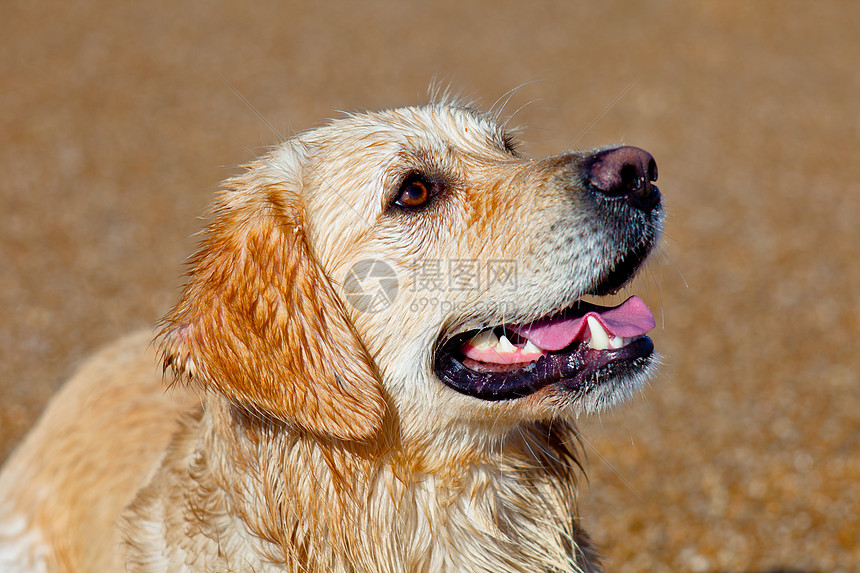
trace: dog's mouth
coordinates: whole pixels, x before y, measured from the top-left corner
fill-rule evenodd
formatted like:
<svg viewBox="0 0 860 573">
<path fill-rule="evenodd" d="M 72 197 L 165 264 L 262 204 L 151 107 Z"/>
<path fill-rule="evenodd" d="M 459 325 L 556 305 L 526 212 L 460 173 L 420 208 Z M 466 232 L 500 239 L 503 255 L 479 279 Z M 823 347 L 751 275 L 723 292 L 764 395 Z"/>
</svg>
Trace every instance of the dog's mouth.
<svg viewBox="0 0 860 573">
<path fill-rule="evenodd" d="M 653 344 L 646 334 L 656 326 L 653 315 L 641 298 L 634 296 L 617 306 L 606 307 L 580 302 L 560 313 L 523 324 L 505 324 L 477 331 L 470 331 L 454 337 L 441 346 L 436 358 L 436 371 L 442 382 L 465 394 L 487 400 L 502 400 L 523 397 L 551 384 L 559 383 L 569 390 L 585 392 L 593 385 L 613 377 L 633 373 L 644 368 L 653 353 Z"/>
</svg>

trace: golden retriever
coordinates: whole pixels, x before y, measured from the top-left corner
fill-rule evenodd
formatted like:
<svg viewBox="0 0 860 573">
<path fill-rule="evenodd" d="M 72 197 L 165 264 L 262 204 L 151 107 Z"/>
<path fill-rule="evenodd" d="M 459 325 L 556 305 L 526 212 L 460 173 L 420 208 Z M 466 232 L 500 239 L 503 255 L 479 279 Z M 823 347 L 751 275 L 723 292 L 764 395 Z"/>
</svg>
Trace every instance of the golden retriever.
<svg viewBox="0 0 860 573">
<path fill-rule="evenodd" d="M 625 286 L 655 245 L 663 222 L 654 159 L 639 148 L 621 147 L 569 152 L 542 159 L 523 158 L 512 134 L 492 116 L 449 100 L 423 106 L 347 116 L 288 140 L 226 182 L 179 301 L 163 321 L 157 350 L 149 350 L 146 332 L 120 341 L 89 360 L 63 389 L 5 467 L 0 482 L 0 568 L 4 571 L 188 571 L 415 572 L 598 571 L 598 559 L 576 517 L 574 494 L 578 466 L 573 418 L 619 403 L 640 387 L 657 360 L 648 332 L 654 325 L 652 314 L 637 296 L 613 308 L 586 304 L 581 297 L 615 292 Z M 177 382 L 165 393 L 155 353 Z"/>
</svg>

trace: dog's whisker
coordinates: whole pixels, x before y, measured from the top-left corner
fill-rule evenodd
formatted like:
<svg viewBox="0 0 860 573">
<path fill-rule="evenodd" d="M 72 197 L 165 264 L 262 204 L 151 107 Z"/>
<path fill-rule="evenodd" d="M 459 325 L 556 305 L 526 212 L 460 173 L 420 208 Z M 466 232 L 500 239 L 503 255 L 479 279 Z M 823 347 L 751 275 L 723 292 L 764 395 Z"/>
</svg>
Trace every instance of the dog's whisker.
<svg viewBox="0 0 860 573">
<path fill-rule="evenodd" d="M 249 109 L 269 128 L 278 141 L 283 141 L 287 139 L 285 135 L 281 132 L 254 106 L 251 103 L 234 85 L 224 78 L 221 79 L 245 105 Z"/>
<path fill-rule="evenodd" d="M 512 88 L 500 96 L 490 107 L 487 113 L 496 120 L 498 120 L 503 112 L 508 103 L 520 86 Z M 498 108 L 496 107 L 503 98 L 504 101 Z"/>
<path fill-rule="evenodd" d="M 519 113 L 526 108 L 531 105 L 538 102 L 543 101 L 543 98 L 535 98 L 525 103 L 515 110 L 513 114 L 508 117 L 502 125 L 506 126 L 511 122 L 512 122 Z"/>
<path fill-rule="evenodd" d="M 682 281 L 685 288 L 689 288 L 689 284 L 681 270 L 673 260 L 667 250 L 662 247 L 658 247 L 656 251 L 660 256 L 666 260 L 669 264 L 676 272 Z"/>
<path fill-rule="evenodd" d="M 439 105 L 462 106 L 463 98 L 462 89 L 455 89 L 450 81 L 443 82 L 435 77 L 431 81 L 428 90 L 427 98 L 430 105 Z"/>
<path fill-rule="evenodd" d="M 524 82 L 502 94 L 493 104 L 489 109 L 488 114 L 492 117 L 494 121 L 501 122 L 503 126 L 508 124 L 512 117 L 509 117 L 506 121 L 502 122 L 500 121 L 505 109 L 513 96 L 519 91 L 526 87 L 544 81 L 542 80 L 536 79 Z M 499 102 L 504 99 L 500 106 Z"/>
<path fill-rule="evenodd" d="M 569 148 L 573 146 L 583 137 L 629 92 L 635 85 L 636 82 L 635 80 L 630 82 L 611 100 L 608 105 L 580 131 L 571 141 L 567 146 Z"/>
<path fill-rule="evenodd" d="M 622 481 L 625 485 L 640 501 L 644 501 L 643 497 L 629 481 L 616 469 L 614 465 L 607 460 L 596 448 L 591 441 L 587 439 L 583 434 L 580 437 L 581 442 L 591 450 L 610 470 L 617 477 Z"/>
</svg>

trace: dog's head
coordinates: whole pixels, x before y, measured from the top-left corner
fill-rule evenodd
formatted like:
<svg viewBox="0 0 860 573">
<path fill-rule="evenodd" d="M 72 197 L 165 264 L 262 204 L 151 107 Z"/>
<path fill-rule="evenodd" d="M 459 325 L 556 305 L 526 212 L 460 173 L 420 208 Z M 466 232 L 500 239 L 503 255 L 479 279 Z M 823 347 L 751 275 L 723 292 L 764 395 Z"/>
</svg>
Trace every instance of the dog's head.
<svg viewBox="0 0 860 573">
<path fill-rule="evenodd" d="M 657 242 L 662 220 L 654 160 L 642 150 L 626 147 L 573 152 L 539 160 L 521 158 L 509 133 L 489 117 L 466 107 L 435 103 L 429 106 L 349 116 L 294 138 L 248 166 L 244 173 L 226 182 L 202 248 L 191 263 L 190 279 L 179 303 L 165 319 L 162 342 L 166 366 L 243 405 L 269 413 L 304 430 L 347 439 L 367 439 L 377 431 L 386 415 L 398 420 L 405 436 L 430 426 L 510 428 L 513 424 L 596 410 L 630 395 L 645 379 L 655 360 L 652 343 L 644 334 L 653 327 L 653 316 L 637 297 L 613 309 L 580 303 L 581 296 L 614 293 L 628 282 Z"/>
</svg>

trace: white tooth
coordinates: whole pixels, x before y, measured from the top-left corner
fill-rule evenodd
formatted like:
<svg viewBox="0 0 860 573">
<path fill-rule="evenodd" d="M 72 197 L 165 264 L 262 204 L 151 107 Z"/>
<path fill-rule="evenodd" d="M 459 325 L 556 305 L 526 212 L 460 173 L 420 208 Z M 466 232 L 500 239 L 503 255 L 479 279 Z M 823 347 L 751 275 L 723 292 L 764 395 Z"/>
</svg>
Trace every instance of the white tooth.
<svg viewBox="0 0 860 573">
<path fill-rule="evenodd" d="M 591 334 L 591 338 L 588 344 L 589 348 L 597 350 L 604 350 L 610 348 L 610 341 L 606 332 L 597 319 L 592 316 L 588 316 L 587 321 Z"/>
<path fill-rule="evenodd" d="M 613 335 L 610 339 L 609 342 L 611 348 L 616 349 L 624 347 L 629 341 L 629 339 Z"/>
<path fill-rule="evenodd" d="M 480 332 L 473 337 L 469 342 L 470 345 L 479 350 L 486 350 L 495 347 L 500 341 L 491 328 Z"/>
<path fill-rule="evenodd" d="M 543 354 L 542 350 L 535 345 L 530 341 L 528 341 L 522 349 L 522 354 Z"/>
<path fill-rule="evenodd" d="M 515 352 L 516 348 L 504 334 L 500 337 L 497 349 L 498 347 L 499 352 L 504 353 L 511 353 Z"/>
</svg>

